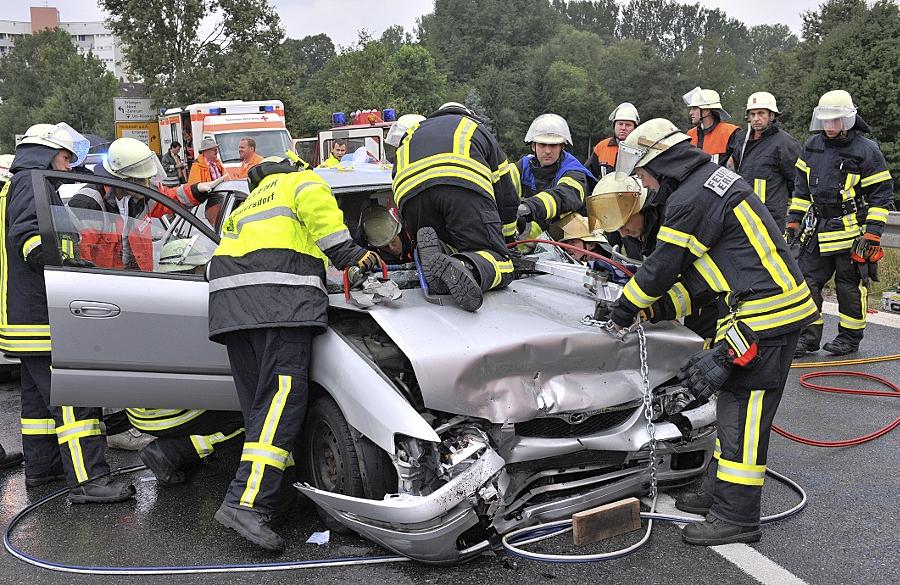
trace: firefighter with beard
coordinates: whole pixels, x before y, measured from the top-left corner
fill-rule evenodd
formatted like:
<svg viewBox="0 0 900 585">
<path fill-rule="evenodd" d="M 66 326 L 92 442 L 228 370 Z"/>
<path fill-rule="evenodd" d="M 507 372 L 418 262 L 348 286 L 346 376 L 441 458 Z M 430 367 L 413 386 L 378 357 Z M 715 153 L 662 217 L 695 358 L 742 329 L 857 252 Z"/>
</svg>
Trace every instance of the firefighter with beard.
<svg viewBox="0 0 900 585">
<path fill-rule="evenodd" d="M 682 368 L 681 381 L 698 402 L 704 402 L 719 391 L 717 403 L 718 442 L 701 492 L 679 502 L 684 509 L 707 514 L 705 522 L 689 525 L 682 532 L 685 542 L 697 545 L 717 545 L 736 542 L 754 542 L 760 539 L 760 504 L 771 425 L 783 391 L 800 330 L 817 319 L 818 311 L 808 288 L 773 219 L 748 184 L 735 173 L 710 161 L 707 155 L 689 145 L 689 137 L 668 120 L 653 119 L 637 127 L 619 147 L 618 171 L 636 173 L 646 187 L 659 191 L 660 181 L 672 181 L 655 249 L 626 285 L 611 313 L 611 328 L 621 335 L 638 319 L 641 312 L 653 307 L 653 321 L 670 318 L 674 311 L 668 291 L 680 283 L 691 297 L 708 290 L 718 295 L 720 318 L 712 347 L 693 355 Z M 611 196 L 606 201 L 628 217 L 640 208 L 634 202 Z"/>
</svg>

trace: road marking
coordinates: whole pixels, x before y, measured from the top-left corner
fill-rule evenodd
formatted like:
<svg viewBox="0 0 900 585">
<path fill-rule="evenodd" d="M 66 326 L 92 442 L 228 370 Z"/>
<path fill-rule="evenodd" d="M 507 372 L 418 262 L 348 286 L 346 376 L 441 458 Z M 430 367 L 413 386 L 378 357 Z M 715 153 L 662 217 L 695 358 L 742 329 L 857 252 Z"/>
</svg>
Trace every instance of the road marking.
<svg viewBox="0 0 900 585">
<path fill-rule="evenodd" d="M 808 585 L 807 583 L 745 543 L 707 547 L 764 585 Z M 658 497 L 656 511 L 665 514 L 701 519 L 701 516 L 687 513 L 677 509 L 674 505 L 675 501 L 671 496 L 661 493 Z M 681 529 L 685 526 L 681 523 L 676 523 Z"/>
<path fill-rule="evenodd" d="M 880 312 L 867 314 L 866 319 L 867 323 L 872 323 L 892 327 L 900 328 L 900 314 L 895 314 L 883 311 L 878 311 Z M 838 312 L 837 303 L 826 301 L 823 304 L 823 312 L 830 315 L 837 316 Z"/>
</svg>

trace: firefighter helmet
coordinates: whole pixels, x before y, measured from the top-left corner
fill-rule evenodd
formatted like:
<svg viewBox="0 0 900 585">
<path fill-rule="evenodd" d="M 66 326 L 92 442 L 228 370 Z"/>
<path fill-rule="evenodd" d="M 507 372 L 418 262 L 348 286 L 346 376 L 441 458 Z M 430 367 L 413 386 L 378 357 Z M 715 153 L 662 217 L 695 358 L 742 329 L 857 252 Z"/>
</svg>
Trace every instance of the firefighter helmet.
<svg viewBox="0 0 900 585">
<path fill-rule="evenodd" d="M 405 114 L 399 118 L 389 130 L 385 139 L 385 142 L 395 147 L 399 147 L 402 140 L 408 130 L 416 126 L 423 121 L 426 117 L 416 114 Z"/>
<path fill-rule="evenodd" d="M 776 114 L 780 113 L 777 107 L 776 99 L 772 93 L 761 91 L 763 92 L 756 92 L 750 95 L 747 101 L 746 111 L 748 112 L 754 109 L 767 109 Z"/>
<path fill-rule="evenodd" d="M 619 120 L 628 121 L 632 121 L 636 125 L 640 124 L 640 118 L 637 110 L 635 106 L 628 102 L 623 102 L 616 107 L 609 115 L 609 120 L 614 122 Z"/>
<path fill-rule="evenodd" d="M 833 90 L 823 94 L 818 102 L 818 106 L 814 108 L 810 125 L 810 131 L 820 131 L 837 127 L 840 119 L 840 128 L 845 131 L 851 129 L 855 123 L 857 111 L 850 94 L 844 90 Z"/>
<path fill-rule="evenodd" d="M 193 272 L 197 267 L 204 266 L 213 254 L 215 245 L 205 238 L 198 234 L 190 238 L 175 239 L 165 244 L 161 250 L 158 268 L 158 272 Z"/>
<path fill-rule="evenodd" d="M 731 117 L 721 104 L 719 93 L 714 90 L 708 89 L 702 89 L 698 86 L 682 96 L 687 107 L 698 107 L 702 109 L 714 110 L 718 112 L 720 120 L 726 120 Z"/>
<path fill-rule="evenodd" d="M 684 141 L 689 141 L 690 137 L 678 129 L 671 121 L 661 118 L 655 118 L 640 125 L 624 140 L 619 143 L 616 167 L 616 171 L 629 176 L 638 167 L 642 167 L 669 148 Z"/>
<path fill-rule="evenodd" d="M 560 219 L 549 226 L 547 232 L 550 237 L 557 241 L 565 242 L 577 239 L 582 241 L 599 242 L 605 242 L 607 239 L 600 234 L 593 233 L 589 228 L 588 219 L 578 213 L 571 212 L 563 215 Z"/>
<path fill-rule="evenodd" d="M 388 245 L 400 232 L 402 228 L 401 223 L 395 214 L 395 210 L 390 210 L 379 205 L 372 205 L 363 210 L 361 218 L 361 223 L 364 235 L 369 245 L 378 248 Z"/>
<path fill-rule="evenodd" d="M 123 137 L 114 141 L 110 146 L 106 156 L 103 161 L 103 166 L 109 173 L 115 177 L 126 179 L 149 179 L 155 183 L 161 183 L 165 176 L 165 172 L 157 156 L 145 143 L 130 137 Z"/>
<path fill-rule="evenodd" d="M 76 159 L 70 166 L 76 167 L 81 165 L 87 156 L 90 146 L 89 142 L 86 138 L 64 122 L 53 125 L 49 124 L 36 124 L 28 128 L 24 137 L 19 143 L 19 145 L 33 144 L 51 147 L 51 148 L 67 150 L 75 155 Z"/>
<path fill-rule="evenodd" d="M 623 173 L 616 172 L 608 174 L 597 183 L 591 195 L 586 200 L 590 230 L 600 229 L 605 232 L 612 232 L 621 228 L 637 213 L 641 210 L 646 200 L 647 194 L 646 190 L 637 179 Z"/>
<path fill-rule="evenodd" d="M 556 114 L 549 113 L 543 114 L 534 119 L 527 132 L 525 138 L 525 143 L 558 144 L 567 144 L 572 145 L 572 139 L 568 124 L 564 118 Z"/>
<path fill-rule="evenodd" d="M 14 155 L 10 154 L 4 154 L 0 156 L 0 183 L 9 182 L 12 178 L 12 174 L 10 171 L 14 158 Z"/>
</svg>

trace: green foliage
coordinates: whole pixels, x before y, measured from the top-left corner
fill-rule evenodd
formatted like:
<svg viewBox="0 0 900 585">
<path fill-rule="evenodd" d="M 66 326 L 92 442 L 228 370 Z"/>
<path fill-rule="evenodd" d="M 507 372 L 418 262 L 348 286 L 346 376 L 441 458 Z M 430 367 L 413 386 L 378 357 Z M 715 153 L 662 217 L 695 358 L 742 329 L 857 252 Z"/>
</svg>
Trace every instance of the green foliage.
<svg viewBox="0 0 900 585">
<path fill-rule="evenodd" d="M 68 33 L 59 29 L 20 37 L 12 50 L 0 59 L 0 95 L 4 96 L 0 109 L 0 152 L 13 152 L 15 144 L 15 134 L 22 134 L 31 124 L 66 122 L 80 132 L 97 134 L 109 138 L 113 135 L 112 101 L 117 91 L 116 78 L 107 71 L 103 63 L 92 55 L 79 55 Z"/>
</svg>

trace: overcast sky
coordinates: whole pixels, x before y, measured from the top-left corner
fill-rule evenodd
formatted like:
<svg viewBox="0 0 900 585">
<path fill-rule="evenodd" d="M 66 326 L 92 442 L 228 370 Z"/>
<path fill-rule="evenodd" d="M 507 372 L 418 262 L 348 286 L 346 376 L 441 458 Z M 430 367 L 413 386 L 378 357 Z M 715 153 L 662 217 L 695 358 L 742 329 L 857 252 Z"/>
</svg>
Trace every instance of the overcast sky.
<svg viewBox="0 0 900 585">
<path fill-rule="evenodd" d="M 356 40 L 358 30 L 364 28 L 377 37 L 384 29 L 393 24 L 403 25 L 408 31 L 413 31 L 418 17 L 433 10 L 433 0 L 270 0 L 277 10 L 289 37 L 296 38 L 323 32 L 329 35 L 337 45 L 348 46 Z M 729 15 L 750 25 L 784 23 L 799 35 L 801 24 L 800 12 L 818 8 L 823 0 L 699 0 L 700 4 L 713 8 L 719 8 Z M 28 6 L 56 6 L 59 10 L 62 21 L 102 20 L 105 16 L 92 0 L 0 0 L 3 4 L 2 20 L 28 20 Z"/>
</svg>

